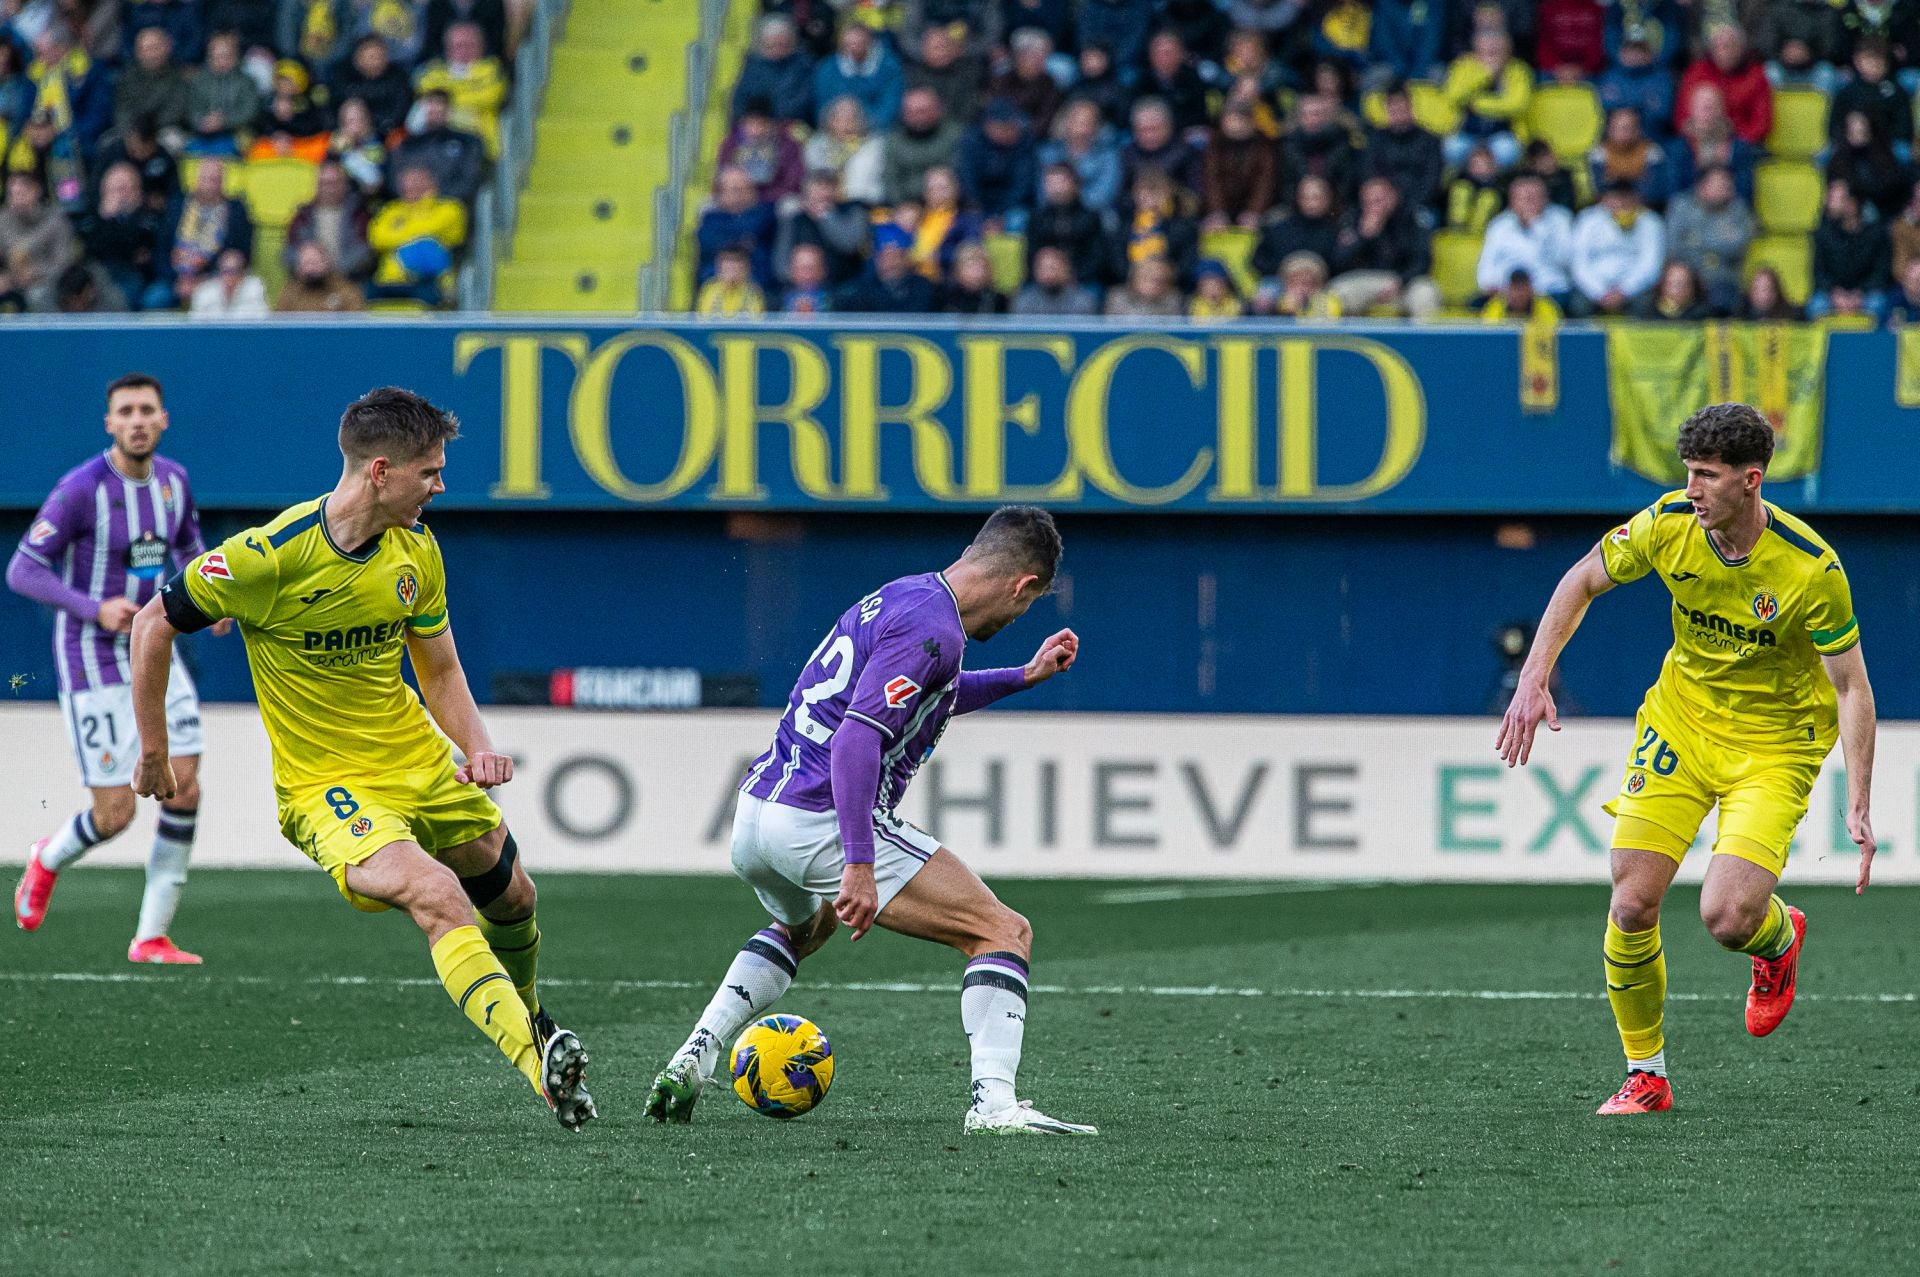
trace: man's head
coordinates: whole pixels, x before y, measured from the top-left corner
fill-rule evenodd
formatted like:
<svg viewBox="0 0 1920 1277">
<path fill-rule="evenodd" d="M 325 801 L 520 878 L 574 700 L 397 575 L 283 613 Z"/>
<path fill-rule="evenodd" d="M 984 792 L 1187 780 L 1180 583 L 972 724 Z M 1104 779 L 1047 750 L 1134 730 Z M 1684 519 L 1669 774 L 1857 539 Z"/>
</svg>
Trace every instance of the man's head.
<svg viewBox="0 0 1920 1277">
<path fill-rule="evenodd" d="M 1053 584 L 1062 553 L 1062 541 L 1051 514 L 1036 506 L 1005 506 L 993 512 L 962 556 L 961 563 L 969 567 L 984 596 L 973 600 L 980 615 L 968 629 L 969 637 L 978 640 L 989 638 L 1023 615 Z"/>
<path fill-rule="evenodd" d="M 1169 295 L 1174 290 L 1175 276 L 1170 264 L 1163 256 L 1152 256 L 1136 262 L 1130 274 L 1129 287 L 1139 297 L 1156 301 Z"/>
<path fill-rule="evenodd" d="M 1641 200 L 1637 184 L 1629 179 L 1620 178 L 1607 183 L 1602 196 L 1602 203 L 1617 217 L 1629 216 L 1640 208 Z"/>
<path fill-rule="evenodd" d="M 1075 283 L 1071 261 L 1062 249 L 1050 246 L 1037 250 L 1033 264 L 1033 280 L 1039 287 L 1050 291 L 1066 288 Z"/>
<path fill-rule="evenodd" d="M 871 54 L 874 46 L 873 33 L 869 28 L 858 22 L 848 22 L 841 31 L 838 44 L 839 52 L 854 63 L 864 63 Z"/>
<path fill-rule="evenodd" d="M 987 104 L 983 116 L 983 130 L 986 136 L 995 146 L 1004 148 L 1016 146 L 1023 141 L 1025 132 L 1025 117 L 1018 107 L 1005 99 L 997 98 Z"/>
<path fill-rule="evenodd" d="M 1066 105 L 1060 113 L 1055 135 L 1079 147 L 1089 146 L 1096 140 L 1103 125 L 1103 121 L 1099 106 L 1087 98 L 1075 98 Z"/>
<path fill-rule="evenodd" d="M 479 61 L 486 54 L 484 34 L 477 24 L 469 22 L 455 22 L 448 27 L 443 39 L 445 58 L 450 65 L 463 66 Z"/>
<path fill-rule="evenodd" d="M 1325 133 L 1335 126 L 1335 104 L 1323 94 L 1306 94 L 1298 100 L 1296 112 L 1296 127 L 1304 135 L 1317 136 Z"/>
<path fill-rule="evenodd" d="M 224 202 L 226 198 L 225 189 L 226 167 L 220 159 L 208 158 L 202 160 L 195 174 L 193 195 L 196 201 L 205 207 Z"/>
<path fill-rule="evenodd" d="M 1374 176 L 1362 183 L 1359 193 L 1359 202 L 1362 213 L 1378 218 L 1390 218 L 1399 207 L 1400 199 L 1398 189 L 1388 177 Z"/>
<path fill-rule="evenodd" d="M 398 175 L 398 186 L 401 199 L 408 203 L 432 198 L 437 195 L 437 184 L 430 169 L 419 165 L 411 165 L 402 169 Z"/>
<path fill-rule="evenodd" d="M 206 61 L 209 70 L 223 74 L 229 73 L 237 69 L 240 59 L 240 43 L 236 33 L 230 31 L 216 32 L 207 42 Z"/>
<path fill-rule="evenodd" d="M 444 488 L 445 445 L 459 435 L 457 418 L 418 395 L 393 386 L 371 391 L 347 407 L 337 434 L 347 477 L 357 477 L 369 484 L 375 506 L 387 526 L 408 527 L 419 521 L 423 507 Z"/>
<path fill-rule="evenodd" d="M 940 24 L 929 24 L 923 33 L 919 51 L 921 64 L 933 70 L 942 72 L 956 63 L 961 51 L 960 46 L 947 26 Z"/>
<path fill-rule="evenodd" d="M 1529 223 L 1538 218 L 1545 210 L 1547 197 L 1545 184 L 1539 178 L 1531 176 L 1516 177 L 1509 187 L 1508 202 L 1510 208 L 1522 222 Z"/>
<path fill-rule="evenodd" d="M 1618 59 L 1621 65 L 1636 69 L 1651 65 L 1654 60 L 1654 52 L 1651 45 L 1644 36 L 1629 37 L 1621 42 Z"/>
<path fill-rule="evenodd" d="M 1719 23 L 1709 29 L 1706 42 L 1709 57 L 1715 67 L 1724 72 L 1730 72 L 1739 68 L 1746 56 L 1747 46 L 1745 36 L 1738 27 L 1730 23 Z"/>
<path fill-rule="evenodd" d="M 117 212 L 137 207 L 142 200 L 142 188 L 139 173 L 132 164 L 121 161 L 111 165 L 102 177 L 100 206 L 103 211 L 111 210 Z"/>
<path fill-rule="evenodd" d="M 1628 146 L 1641 141 L 1643 134 L 1640 113 L 1637 108 L 1630 106 L 1619 106 L 1610 111 L 1606 117 L 1604 140 L 1614 146 Z"/>
<path fill-rule="evenodd" d="M 143 461 L 154 453 L 169 423 L 160 382 L 148 374 L 132 372 L 118 377 L 107 386 L 106 394 L 105 429 L 114 441 L 114 452 L 135 461 Z"/>
<path fill-rule="evenodd" d="M 761 20 L 756 32 L 755 51 L 758 56 L 769 61 L 781 61 L 793 54 L 797 47 L 797 33 L 794 23 L 784 15 L 769 15 Z"/>
<path fill-rule="evenodd" d="M 1706 407 L 1693 414 L 1681 427 L 1676 449 L 1687 470 L 1686 497 L 1694 504 L 1697 521 L 1710 531 L 1733 527 L 1757 499 L 1764 473 L 1773 455 L 1776 440 L 1771 425 L 1753 407 L 1740 403 L 1723 403 Z"/>
<path fill-rule="evenodd" d="M 818 245 L 802 243 L 795 246 L 789 254 L 788 267 L 788 276 L 794 289 L 815 290 L 823 287 L 827 280 L 827 269 L 824 254 Z"/>
<path fill-rule="evenodd" d="M 905 129 L 915 133 L 927 133 L 938 127 L 944 115 L 944 105 L 937 92 L 928 87 L 922 86 L 908 90 L 901 99 L 900 117 Z"/>
<path fill-rule="evenodd" d="M 1886 77 L 1890 63 L 1890 51 L 1887 42 L 1882 38 L 1870 36 L 1861 40 L 1855 49 L 1853 56 L 1853 67 L 1861 80 L 1870 84 L 1877 84 Z"/>
<path fill-rule="evenodd" d="M 309 240 L 302 244 L 296 256 L 295 272 L 301 283 L 314 287 L 321 287 L 330 282 L 334 272 L 332 259 L 325 247 L 316 240 Z"/>
<path fill-rule="evenodd" d="M 6 207 L 9 212 L 21 216 L 28 216 L 37 212 L 41 206 L 44 190 L 41 180 L 36 174 L 29 171 L 17 171 L 9 176 L 6 186 Z"/>
<path fill-rule="evenodd" d="M 446 128 L 450 117 L 450 96 L 443 90 L 432 90 L 422 96 L 422 131 L 431 131 Z"/>
<path fill-rule="evenodd" d="M 873 238 L 874 245 L 873 266 L 876 277 L 884 282 L 892 283 L 903 279 L 913 267 L 910 253 L 912 237 L 896 225 L 885 225 L 876 229 Z"/>
<path fill-rule="evenodd" d="M 935 165 L 927 170 L 923 178 L 923 204 L 930 209 L 944 209 L 957 207 L 960 199 L 960 184 L 957 175 L 953 169 L 944 165 Z"/>
<path fill-rule="evenodd" d="M 329 159 L 319 167 L 316 180 L 316 203 L 324 207 L 338 207 L 347 201 L 351 187 L 350 180 L 343 166 L 335 159 Z"/>
<path fill-rule="evenodd" d="M 64 313 L 92 313 L 98 300 L 98 287 L 92 271 L 85 262 L 75 261 L 68 265 L 60 274 L 55 282 L 54 296 L 57 311 Z"/>
<path fill-rule="evenodd" d="M 1145 98 L 1135 103 L 1131 113 L 1132 135 L 1136 149 L 1145 152 L 1156 152 L 1168 145 L 1173 140 L 1174 126 L 1172 113 L 1164 102 L 1156 98 Z"/>
<path fill-rule="evenodd" d="M 1253 113 L 1244 106 L 1236 104 L 1228 107 L 1222 111 L 1219 121 L 1220 132 L 1225 138 L 1237 142 L 1247 141 L 1255 137 L 1255 126 Z"/>
<path fill-rule="evenodd" d="M 384 75 L 391 65 L 391 57 L 385 41 L 381 37 L 369 35 L 361 39 L 354 47 L 352 55 L 352 65 L 363 79 L 376 79 Z"/>
<path fill-rule="evenodd" d="M 1316 175 L 1308 175 L 1300 179 L 1295 192 L 1295 208 L 1299 215 L 1311 218 L 1322 218 L 1330 215 L 1333 210 L 1333 188 L 1326 178 Z"/>
<path fill-rule="evenodd" d="M 1148 62 L 1154 73 L 1163 78 L 1172 78 L 1186 62 L 1187 50 L 1179 35 L 1171 30 L 1162 30 L 1153 36 L 1148 45 Z"/>
<path fill-rule="evenodd" d="M 1835 222 L 1849 222 L 1858 217 L 1860 210 L 1859 201 L 1845 181 L 1836 181 L 1829 182 L 1824 201 L 1824 209 L 1827 216 Z"/>
<path fill-rule="evenodd" d="M 1512 54 L 1512 42 L 1506 31 L 1491 27 L 1482 27 L 1472 34 L 1472 48 L 1474 57 L 1487 65 L 1504 65 Z"/>
<path fill-rule="evenodd" d="M 720 169 L 715 180 L 715 205 L 728 214 L 741 214 L 754 207 L 759 201 L 759 194 L 751 175 L 741 166 L 729 165 Z"/>
<path fill-rule="evenodd" d="M 1702 170 L 1696 183 L 1695 198 L 1705 208 L 1720 209 L 1729 204 L 1735 197 L 1736 189 L 1731 171 L 1726 166 L 1711 166 Z"/>
<path fill-rule="evenodd" d="M 725 284 L 737 286 L 749 282 L 751 275 L 751 258 L 745 250 L 736 246 L 729 246 L 718 251 L 715 257 L 715 278 Z"/>
<path fill-rule="evenodd" d="M 1081 44 L 1078 61 L 1082 80 L 1098 80 L 1112 71 L 1112 53 L 1106 46 L 1096 42 L 1086 41 Z"/>
<path fill-rule="evenodd" d="M 153 26 L 144 28 L 135 36 L 134 56 L 139 69 L 152 73 L 164 70 L 170 63 L 173 46 L 172 36 L 162 27 Z"/>
<path fill-rule="evenodd" d="M 777 125 L 770 102 L 765 97 L 756 96 L 743 103 L 737 123 L 742 141 L 763 145 L 775 139 Z"/>
<path fill-rule="evenodd" d="M 1509 276 L 1502 294 L 1509 316 L 1530 316 L 1534 307 L 1535 294 L 1531 278 L 1528 272 L 1523 269 L 1516 269 Z"/>
<path fill-rule="evenodd" d="M 1414 127 L 1417 123 L 1413 110 L 1411 95 L 1404 83 L 1397 83 L 1385 93 L 1385 111 L 1388 127 L 1398 133 Z"/>
<path fill-rule="evenodd" d="M 1077 171 L 1068 163 L 1055 163 L 1047 166 L 1043 173 L 1042 181 L 1044 202 L 1048 206 L 1066 208 L 1078 203 L 1080 196 L 1080 184 Z"/>
</svg>

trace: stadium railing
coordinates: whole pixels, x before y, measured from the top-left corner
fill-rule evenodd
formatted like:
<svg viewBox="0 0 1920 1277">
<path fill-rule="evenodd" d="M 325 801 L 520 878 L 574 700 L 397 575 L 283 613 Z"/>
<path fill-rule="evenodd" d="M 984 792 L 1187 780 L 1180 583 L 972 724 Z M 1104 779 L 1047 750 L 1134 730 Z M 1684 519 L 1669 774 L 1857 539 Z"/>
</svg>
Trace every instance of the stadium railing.
<svg viewBox="0 0 1920 1277">
<path fill-rule="evenodd" d="M 510 240 L 518 211 L 518 202 L 533 155 L 536 123 L 546 85 L 555 30 L 564 19 L 570 0 L 537 0 L 531 23 L 515 57 L 515 92 L 501 121 L 500 150 L 494 174 L 477 198 L 471 247 L 458 278 L 458 304 L 461 311 L 491 310 L 496 259 L 496 244 Z"/>
<path fill-rule="evenodd" d="M 703 132 L 713 86 L 712 79 L 732 0 L 700 0 L 700 37 L 687 48 L 687 99 L 670 124 L 668 139 L 670 163 L 668 181 L 656 190 L 651 252 L 640 270 L 638 290 L 639 308 L 643 314 L 667 310 L 672 277 L 688 185 L 702 159 Z"/>
</svg>

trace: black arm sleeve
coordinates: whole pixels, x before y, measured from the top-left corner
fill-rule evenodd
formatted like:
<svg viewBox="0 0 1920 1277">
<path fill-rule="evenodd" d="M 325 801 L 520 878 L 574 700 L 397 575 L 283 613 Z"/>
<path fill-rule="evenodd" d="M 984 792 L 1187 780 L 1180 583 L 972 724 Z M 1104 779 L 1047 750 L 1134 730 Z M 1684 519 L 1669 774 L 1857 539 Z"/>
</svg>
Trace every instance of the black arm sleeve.
<svg viewBox="0 0 1920 1277">
<path fill-rule="evenodd" d="M 194 633 L 205 629 L 216 623 L 191 598 L 181 575 L 176 575 L 163 586 L 160 593 L 163 608 L 170 624 L 180 633 Z"/>
</svg>

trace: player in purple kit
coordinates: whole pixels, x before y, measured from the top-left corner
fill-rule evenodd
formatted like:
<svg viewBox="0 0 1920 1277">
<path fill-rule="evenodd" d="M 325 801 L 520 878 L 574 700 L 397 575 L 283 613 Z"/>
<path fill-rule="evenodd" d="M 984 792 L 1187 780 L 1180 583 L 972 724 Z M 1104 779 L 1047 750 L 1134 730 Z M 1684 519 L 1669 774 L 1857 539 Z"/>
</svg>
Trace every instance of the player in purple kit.
<svg viewBox="0 0 1920 1277">
<path fill-rule="evenodd" d="M 181 568 L 205 550 L 185 469 L 155 452 L 169 423 L 158 381 L 132 372 L 108 385 L 105 424 L 113 445 L 64 476 L 42 505 L 7 568 L 8 587 L 55 610 L 54 654 L 65 725 L 93 805 L 33 845 L 15 896 L 16 922 L 26 932 L 39 929 L 58 874 L 95 846 L 116 836 L 132 821 L 136 806 L 130 783 L 140 751 L 132 709 L 128 643 L 133 617 L 157 593 L 168 570 Z M 199 803 L 197 775 L 202 743 L 198 697 L 190 675 L 177 660 L 167 690 L 167 717 L 177 790 L 163 806 L 147 867 L 147 882 L 129 960 L 139 963 L 200 964 L 201 958 L 176 947 L 168 935 L 185 880 Z"/>
<path fill-rule="evenodd" d="M 959 560 L 942 572 L 901 578 L 866 596 L 842 615 L 802 670 L 771 748 L 754 763 L 740 787 L 732 838 L 732 863 L 775 921 L 746 942 L 688 1039 L 655 1080 L 646 1109 L 656 1120 L 687 1122 L 727 1043 L 787 991 L 801 962 L 845 922 L 857 941 L 872 925 L 953 946 L 968 958 L 961 994 L 962 1019 L 972 1056 L 972 1101 L 962 1126 L 967 1133 L 1093 1135 L 1097 1128 L 1052 1119 L 1016 1097 L 1014 1085 L 1025 1027 L 1031 930 L 1025 918 L 1002 903 L 958 857 L 893 811 L 954 715 L 969 713 L 1069 669 L 1077 656 L 1078 638 L 1068 629 L 1049 636 L 1026 667 L 963 671 L 965 642 L 989 638 L 1021 616 L 1052 585 L 1062 548 L 1052 516 L 1035 506 L 1008 506 L 994 512 Z"/>
</svg>

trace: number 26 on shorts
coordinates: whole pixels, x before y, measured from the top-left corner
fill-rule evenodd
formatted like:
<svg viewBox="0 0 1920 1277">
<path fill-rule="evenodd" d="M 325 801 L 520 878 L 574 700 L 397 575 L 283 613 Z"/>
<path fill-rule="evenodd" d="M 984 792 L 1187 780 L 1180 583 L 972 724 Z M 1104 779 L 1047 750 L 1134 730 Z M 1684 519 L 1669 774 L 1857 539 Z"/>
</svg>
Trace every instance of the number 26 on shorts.
<svg viewBox="0 0 1920 1277">
<path fill-rule="evenodd" d="M 1659 737 L 1655 728 L 1650 726 L 1644 729 L 1631 760 L 1631 766 L 1638 768 L 1649 768 L 1659 776 L 1671 776 L 1677 768 L 1680 759 L 1667 743 Z M 1649 763 L 1647 752 L 1651 748 L 1655 751 Z"/>
</svg>

